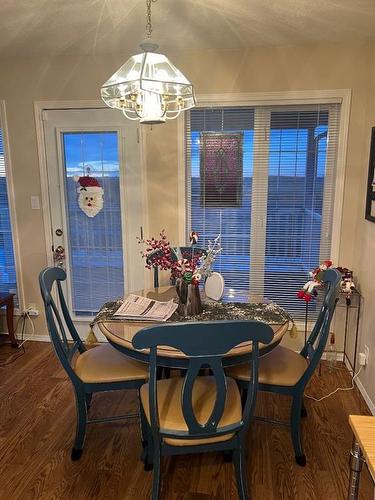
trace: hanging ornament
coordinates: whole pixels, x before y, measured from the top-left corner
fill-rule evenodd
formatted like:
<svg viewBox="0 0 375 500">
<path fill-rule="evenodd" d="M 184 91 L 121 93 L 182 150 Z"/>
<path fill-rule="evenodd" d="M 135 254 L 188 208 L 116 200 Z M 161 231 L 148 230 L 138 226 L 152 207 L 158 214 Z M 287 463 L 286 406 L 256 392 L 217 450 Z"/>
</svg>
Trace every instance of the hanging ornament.
<svg viewBox="0 0 375 500">
<path fill-rule="evenodd" d="M 97 179 L 88 175 L 85 175 L 80 177 L 74 177 L 75 181 L 77 181 L 79 185 L 77 189 L 78 197 L 78 202 L 79 206 L 84 213 L 89 217 L 94 217 L 102 210 L 103 206 L 103 198 L 104 190 L 100 185 Z"/>
</svg>

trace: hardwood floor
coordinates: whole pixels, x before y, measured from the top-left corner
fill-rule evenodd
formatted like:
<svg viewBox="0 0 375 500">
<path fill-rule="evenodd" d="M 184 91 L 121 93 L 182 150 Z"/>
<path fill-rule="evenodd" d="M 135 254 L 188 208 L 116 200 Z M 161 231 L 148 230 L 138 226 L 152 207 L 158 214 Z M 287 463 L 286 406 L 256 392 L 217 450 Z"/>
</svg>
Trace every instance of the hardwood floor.
<svg viewBox="0 0 375 500">
<path fill-rule="evenodd" d="M 108 500 L 142 500 L 150 497 L 152 473 L 144 471 L 139 456 L 141 451 L 137 421 L 89 425 L 83 456 L 79 462 L 71 462 L 70 454 L 75 424 L 75 406 L 71 387 L 49 344 L 33 342 L 26 345 L 26 354 L 10 365 L 0 369 L 0 500 L 63 500 L 103 499 Z M 349 471 L 348 460 L 352 437 L 348 422 L 348 414 L 370 414 L 358 390 L 339 393 L 319 403 L 308 400 L 306 404 L 308 415 L 303 424 L 303 439 L 308 464 L 304 469 L 295 464 L 288 429 L 260 422 L 254 423 L 249 434 L 249 457 L 247 465 L 249 482 L 253 500 L 329 500 L 341 500 L 346 498 Z M 237 498 L 233 467 L 218 454 L 172 457 L 163 461 L 161 498 L 167 500 L 229 500 Z M 118 394 L 111 393 L 94 396 L 90 415 L 119 414 L 136 408 L 136 397 L 134 392 Z M 331 373 L 323 366 L 321 378 L 316 374 L 312 380 L 307 392 L 317 397 L 325 394 L 336 387 L 349 385 L 350 379 L 345 370 L 335 370 Z M 260 393 L 256 412 L 275 418 L 288 418 L 289 399 Z M 373 500 L 373 484 L 365 467 L 361 481 L 361 499 Z"/>
</svg>

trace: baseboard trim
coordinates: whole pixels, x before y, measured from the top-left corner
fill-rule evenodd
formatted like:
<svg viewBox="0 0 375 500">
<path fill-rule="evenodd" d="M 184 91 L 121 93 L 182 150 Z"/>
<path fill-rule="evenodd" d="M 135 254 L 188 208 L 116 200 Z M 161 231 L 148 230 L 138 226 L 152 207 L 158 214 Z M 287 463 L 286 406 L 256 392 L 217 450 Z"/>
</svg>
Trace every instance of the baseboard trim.
<svg viewBox="0 0 375 500">
<path fill-rule="evenodd" d="M 39 334 L 35 334 L 33 335 L 29 335 L 31 336 L 26 335 L 26 342 L 32 341 L 45 342 L 50 342 L 50 339 L 48 335 Z M 17 336 L 17 340 L 20 342 L 23 340 Z"/>
<path fill-rule="evenodd" d="M 344 361 L 344 353 L 340 351 L 336 353 L 336 360 L 340 362 Z M 323 352 L 321 359 L 324 360 L 328 359 L 327 358 L 327 353 L 325 352 Z"/>
<path fill-rule="evenodd" d="M 367 405 L 372 415 L 375 415 L 375 405 L 370 397 L 362 383 L 358 377 L 356 377 L 355 381 L 354 381 L 356 385 Z M 353 372 L 347 360 L 345 358 L 345 364 L 349 372 L 353 375 Z M 375 496 L 374 495 L 374 500 L 375 500 Z"/>
<path fill-rule="evenodd" d="M 369 409 L 372 415 L 375 415 L 375 406 L 373 402 L 367 392 L 359 378 L 355 378 L 355 383 L 357 386 Z"/>
</svg>

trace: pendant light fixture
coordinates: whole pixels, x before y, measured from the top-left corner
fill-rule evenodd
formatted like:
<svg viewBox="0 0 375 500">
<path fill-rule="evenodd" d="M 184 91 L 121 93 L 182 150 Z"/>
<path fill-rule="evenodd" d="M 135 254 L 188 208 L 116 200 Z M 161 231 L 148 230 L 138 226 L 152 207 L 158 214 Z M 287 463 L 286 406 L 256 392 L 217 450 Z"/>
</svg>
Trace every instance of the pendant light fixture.
<svg viewBox="0 0 375 500">
<path fill-rule="evenodd" d="M 105 82 L 101 89 L 101 97 L 109 107 L 121 110 L 128 119 L 137 120 L 144 124 L 156 124 L 163 123 L 168 119 L 176 118 L 181 112 L 195 106 L 195 99 L 193 87 L 187 78 L 170 62 L 166 56 L 157 52 L 158 46 L 151 41 L 152 26 L 151 19 L 151 4 L 158 0 L 146 0 L 147 15 L 146 28 L 147 41 L 140 45 L 143 52 L 129 58 L 121 68 Z"/>
</svg>

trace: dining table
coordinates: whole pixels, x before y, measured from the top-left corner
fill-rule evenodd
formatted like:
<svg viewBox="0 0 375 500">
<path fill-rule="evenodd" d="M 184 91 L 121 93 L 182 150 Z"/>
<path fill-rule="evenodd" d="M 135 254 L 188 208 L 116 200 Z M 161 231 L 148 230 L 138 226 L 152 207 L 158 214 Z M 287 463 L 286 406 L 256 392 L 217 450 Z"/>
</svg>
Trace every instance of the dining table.
<svg viewBox="0 0 375 500">
<path fill-rule="evenodd" d="M 274 332 L 273 340 L 268 344 L 259 344 L 260 356 L 267 354 L 279 344 L 286 333 L 292 320 L 288 313 L 276 303 L 264 301 L 252 301 L 244 294 L 231 293 L 218 302 L 202 297 L 203 312 L 197 316 L 181 317 L 176 311 L 166 322 L 237 320 L 255 320 L 262 321 L 270 325 Z M 94 320 L 101 332 L 111 345 L 129 357 L 148 363 L 149 359 L 149 350 L 136 350 L 133 346 L 132 341 L 136 333 L 142 329 L 155 325 L 155 322 L 130 320 L 114 315 L 125 299 L 120 297 L 103 305 Z M 157 352 L 157 364 L 162 367 L 179 369 L 188 368 L 189 358 L 182 352 L 169 346 L 159 346 Z M 223 358 L 223 366 L 228 367 L 247 362 L 251 359 L 252 343 L 251 341 L 240 344 L 226 353 Z M 162 287 L 139 290 L 133 294 L 159 301 L 177 300 L 177 293 L 174 286 L 160 286 Z"/>
</svg>

